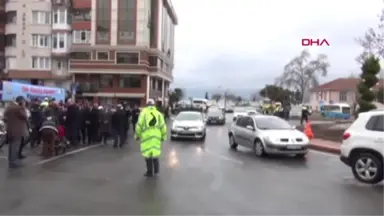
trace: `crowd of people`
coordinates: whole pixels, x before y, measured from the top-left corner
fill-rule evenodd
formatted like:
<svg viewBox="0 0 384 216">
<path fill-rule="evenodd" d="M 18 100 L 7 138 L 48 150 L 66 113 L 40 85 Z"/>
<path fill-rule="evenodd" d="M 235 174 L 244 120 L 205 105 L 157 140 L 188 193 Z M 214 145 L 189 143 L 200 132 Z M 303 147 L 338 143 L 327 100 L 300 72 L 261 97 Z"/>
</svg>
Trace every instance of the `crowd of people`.
<svg viewBox="0 0 384 216">
<path fill-rule="evenodd" d="M 21 97 L 17 97 L 15 101 L 10 103 L 4 111 L 3 117 L 7 130 L 6 138 L 2 145 L 7 144 L 9 145 L 8 159 L 10 168 L 16 168 L 21 166 L 21 159 L 25 158 L 23 150 L 29 143 L 32 149 L 41 144 L 42 142 L 43 146 L 41 154 L 44 158 L 51 157 L 57 154 L 57 146 L 64 148 L 78 147 L 80 145 L 90 145 L 102 142 L 106 145 L 112 140 L 112 146 L 115 148 L 120 148 L 127 144 L 129 131 L 131 128 L 134 133 L 141 109 L 136 105 L 125 103 L 112 106 L 104 107 L 96 103 L 90 103 L 86 101 L 75 103 L 69 98 L 66 103 L 60 102 L 58 103 L 53 100 L 44 99 L 44 101 L 34 100 L 26 104 L 25 98 Z M 158 110 L 162 110 L 161 104 L 157 104 Z M 165 111 L 165 118 L 169 112 Z M 30 111 L 30 115 L 26 114 Z"/>
</svg>

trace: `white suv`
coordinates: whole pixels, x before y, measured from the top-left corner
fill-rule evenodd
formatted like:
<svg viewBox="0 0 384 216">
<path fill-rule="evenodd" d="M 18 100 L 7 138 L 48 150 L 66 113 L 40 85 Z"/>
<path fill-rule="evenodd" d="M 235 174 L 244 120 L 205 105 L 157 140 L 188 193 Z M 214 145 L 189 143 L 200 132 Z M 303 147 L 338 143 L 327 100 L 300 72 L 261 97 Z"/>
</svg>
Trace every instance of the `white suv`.
<svg viewBox="0 0 384 216">
<path fill-rule="evenodd" d="M 375 110 L 367 112 L 360 113 L 358 117 L 350 127 L 345 132 L 343 136 L 343 141 L 341 147 L 341 153 L 340 158 L 342 162 L 351 167 L 353 173 L 356 179 L 365 183 L 374 184 L 383 180 L 383 176 L 384 134 L 384 110 Z"/>
</svg>

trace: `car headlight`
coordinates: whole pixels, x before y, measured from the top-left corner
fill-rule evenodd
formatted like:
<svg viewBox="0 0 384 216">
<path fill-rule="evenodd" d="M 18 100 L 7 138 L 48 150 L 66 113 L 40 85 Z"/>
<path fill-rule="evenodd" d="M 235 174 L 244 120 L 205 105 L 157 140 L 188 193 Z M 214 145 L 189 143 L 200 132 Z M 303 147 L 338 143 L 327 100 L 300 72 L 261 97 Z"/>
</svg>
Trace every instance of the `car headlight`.
<svg viewBox="0 0 384 216">
<path fill-rule="evenodd" d="M 197 126 L 197 130 L 203 130 L 205 128 L 203 126 L 199 126 L 198 128 Z"/>
</svg>

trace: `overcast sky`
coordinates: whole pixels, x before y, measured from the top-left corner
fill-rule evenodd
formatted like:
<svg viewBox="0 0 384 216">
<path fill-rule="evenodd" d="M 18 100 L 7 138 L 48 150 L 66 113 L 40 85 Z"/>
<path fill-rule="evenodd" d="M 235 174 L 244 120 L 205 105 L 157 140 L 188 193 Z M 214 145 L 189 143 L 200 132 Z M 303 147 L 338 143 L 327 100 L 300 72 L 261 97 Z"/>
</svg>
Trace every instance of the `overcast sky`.
<svg viewBox="0 0 384 216">
<path fill-rule="evenodd" d="M 235 0 L 172 0 L 179 19 L 179 24 L 176 28 L 176 51 L 174 75 L 174 86 L 187 88 L 194 87 L 215 88 L 219 86 L 234 88 L 261 88 L 266 84 L 274 82 L 274 79 L 282 73 L 282 67 L 302 51 L 301 38 L 325 38 L 330 42 L 330 47 L 312 47 L 308 50 L 315 56 L 319 53 L 327 54 L 331 65 L 327 80 L 349 75 L 353 72 L 358 73 L 359 68 L 354 59 L 361 52 L 361 48 L 355 42 L 355 38 L 364 34 L 367 29 L 378 24 L 378 16 L 383 5 L 382 0 Z"/>
</svg>

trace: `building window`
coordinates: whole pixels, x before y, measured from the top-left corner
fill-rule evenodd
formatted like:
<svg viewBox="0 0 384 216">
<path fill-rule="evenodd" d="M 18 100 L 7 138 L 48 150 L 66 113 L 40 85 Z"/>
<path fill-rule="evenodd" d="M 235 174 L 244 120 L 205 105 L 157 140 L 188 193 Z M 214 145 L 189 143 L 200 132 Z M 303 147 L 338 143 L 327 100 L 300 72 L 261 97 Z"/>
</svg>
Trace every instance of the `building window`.
<svg viewBox="0 0 384 216">
<path fill-rule="evenodd" d="M 116 53 L 116 63 L 119 64 L 139 64 L 139 53 L 128 53 L 118 52 L 120 53 Z"/>
<path fill-rule="evenodd" d="M 96 21 L 97 23 L 96 42 L 98 42 L 103 43 L 108 42 L 109 38 L 110 26 L 110 15 L 111 17 L 110 10 L 110 1 L 97 1 L 97 13 L 96 11 L 97 17 Z"/>
<path fill-rule="evenodd" d="M 141 88 L 141 79 L 143 79 L 139 76 L 129 75 L 121 75 L 120 78 L 120 87 L 123 88 Z"/>
<path fill-rule="evenodd" d="M 87 30 L 74 30 L 73 33 L 73 43 L 82 44 L 86 44 L 90 43 L 91 33 L 91 31 Z"/>
<path fill-rule="evenodd" d="M 118 40 L 123 42 L 126 43 L 133 43 L 135 42 L 136 28 L 136 0 L 119 0 L 119 10 L 118 15 L 119 13 L 118 19 L 119 17 L 118 26 Z"/>
<path fill-rule="evenodd" d="M 41 48 L 50 48 L 51 40 L 50 42 L 51 37 L 50 35 L 46 35 L 32 34 L 31 41 L 31 45 L 32 47 Z"/>
<path fill-rule="evenodd" d="M 6 43 L 4 44 L 8 47 L 16 47 L 16 34 L 7 34 L 5 37 L 5 41 Z"/>
<path fill-rule="evenodd" d="M 109 60 L 109 53 L 107 52 L 97 52 L 97 60 Z"/>
<path fill-rule="evenodd" d="M 90 9 L 74 9 L 72 12 L 72 20 L 75 21 L 90 21 L 91 19 L 91 13 Z"/>
<path fill-rule="evenodd" d="M 339 95 L 339 100 L 340 102 L 344 102 L 347 101 L 347 92 L 340 92 Z"/>
<path fill-rule="evenodd" d="M 66 24 L 68 23 L 67 16 L 67 10 L 63 8 L 62 8 L 55 10 L 53 13 L 53 24 Z"/>
<path fill-rule="evenodd" d="M 17 22 L 17 12 L 15 11 L 9 11 L 7 12 L 6 13 L 6 24 L 16 24 Z"/>
<path fill-rule="evenodd" d="M 38 57 L 34 56 L 33 58 L 32 56 L 32 68 L 35 69 L 50 69 L 51 63 L 51 59 L 48 57 Z"/>
<path fill-rule="evenodd" d="M 10 69 L 15 69 L 16 67 L 16 56 L 8 56 L 6 57 L 5 58 L 5 68 Z"/>
<path fill-rule="evenodd" d="M 100 87 L 103 88 L 112 88 L 113 86 L 113 75 L 101 75 L 100 78 Z"/>
<path fill-rule="evenodd" d="M 156 56 L 149 56 L 149 66 L 153 67 L 157 67 L 157 62 L 158 64 L 157 60 L 158 62 L 158 57 Z"/>
<path fill-rule="evenodd" d="M 50 24 L 50 12 L 42 11 L 32 11 L 32 23 L 35 24 Z"/>
<path fill-rule="evenodd" d="M 63 66 L 63 62 L 59 60 L 57 61 L 56 62 L 56 69 L 58 70 L 62 70 Z"/>
<path fill-rule="evenodd" d="M 65 46 L 65 35 L 63 34 L 59 34 L 59 48 L 64 48 Z"/>
<path fill-rule="evenodd" d="M 71 59 L 86 60 L 92 59 L 91 58 L 91 53 L 89 52 L 72 52 L 70 55 Z"/>
</svg>

